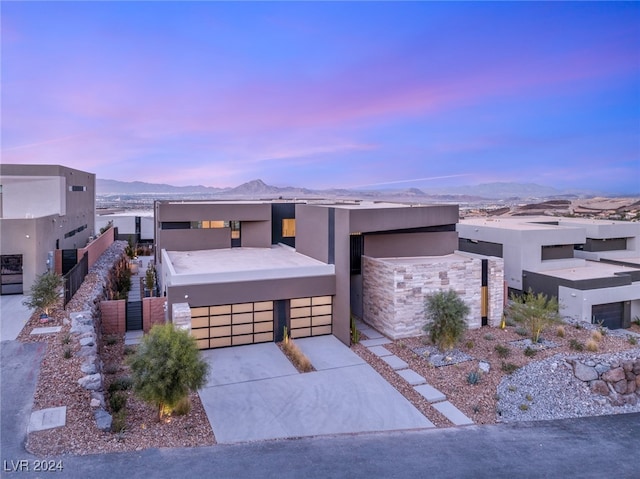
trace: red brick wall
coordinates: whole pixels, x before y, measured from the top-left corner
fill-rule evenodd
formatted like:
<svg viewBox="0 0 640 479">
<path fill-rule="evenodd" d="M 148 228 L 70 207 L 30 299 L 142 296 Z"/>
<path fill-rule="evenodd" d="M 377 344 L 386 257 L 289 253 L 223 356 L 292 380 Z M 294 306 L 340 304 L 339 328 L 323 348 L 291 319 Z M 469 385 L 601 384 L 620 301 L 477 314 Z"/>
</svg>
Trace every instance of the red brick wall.
<svg viewBox="0 0 640 479">
<path fill-rule="evenodd" d="M 163 297 L 150 297 L 146 298 L 143 298 L 143 330 L 147 334 L 154 324 L 165 324 L 165 319 L 164 304 L 167 299 Z"/>
<path fill-rule="evenodd" d="M 103 334 L 124 334 L 126 331 L 126 300 L 104 300 L 100 302 L 101 318 Z"/>
</svg>

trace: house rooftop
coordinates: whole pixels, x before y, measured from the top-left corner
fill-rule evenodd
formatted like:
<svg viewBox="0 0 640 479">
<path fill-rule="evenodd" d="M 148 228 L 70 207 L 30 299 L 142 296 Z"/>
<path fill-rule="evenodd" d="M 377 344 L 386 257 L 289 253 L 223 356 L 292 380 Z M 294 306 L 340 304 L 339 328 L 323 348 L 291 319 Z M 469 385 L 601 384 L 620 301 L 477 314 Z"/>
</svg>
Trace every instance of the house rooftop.
<svg viewBox="0 0 640 479">
<path fill-rule="evenodd" d="M 171 284 L 188 284 L 228 282 L 318 276 L 335 274 L 335 267 L 296 252 L 293 248 L 283 245 L 275 245 L 270 248 L 232 248 L 189 251 L 162 251 L 169 260 L 167 264 L 171 273 Z"/>
<path fill-rule="evenodd" d="M 471 255 L 456 253 L 438 256 L 399 257 L 376 258 L 377 260 L 396 265 L 405 265 L 428 264 L 456 263 L 462 261 L 467 261 L 474 256 Z"/>
<path fill-rule="evenodd" d="M 624 266 L 592 261 L 586 261 L 583 267 L 567 268 L 542 271 L 538 273 L 572 281 L 594 279 L 611 277 L 626 273 L 637 272 L 637 268 L 628 267 Z"/>
</svg>

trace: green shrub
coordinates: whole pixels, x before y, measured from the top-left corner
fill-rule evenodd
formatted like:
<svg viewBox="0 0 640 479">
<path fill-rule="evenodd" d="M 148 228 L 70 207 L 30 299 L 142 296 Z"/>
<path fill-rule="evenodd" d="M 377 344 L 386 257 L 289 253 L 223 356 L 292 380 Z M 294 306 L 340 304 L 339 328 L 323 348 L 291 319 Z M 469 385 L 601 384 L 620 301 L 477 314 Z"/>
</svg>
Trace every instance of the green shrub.
<svg viewBox="0 0 640 479">
<path fill-rule="evenodd" d="M 70 359 L 72 356 L 72 349 L 69 347 L 65 347 L 63 353 L 63 357 L 66 359 Z"/>
<path fill-rule="evenodd" d="M 494 349 L 500 358 L 506 358 L 510 355 L 511 351 L 509 347 L 501 344 L 497 344 Z"/>
<path fill-rule="evenodd" d="M 110 395 L 109 403 L 112 411 L 116 413 L 125 407 L 127 402 L 127 395 L 120 391 L 116 391 Z"/>
<path fill-rule="evenodd" d="M 537 350 L 533 348 L 529 347 L 526 347 L 524 351 L 524 355 L 528 357 L 533 357 L 537 354 Z"/>
<path fill-rule="evenodd" d="M 70 344 L 71 340 L 71 335 L 68 333 L 64 335 L 61 340 L 61 344 L 66 345 Z"/>
<path fill-rule="evenodd" d="M 118 340 L 118 337 L 115 335 L 110 335 L 105 338 L 105 344 L 108 345 L 113 345 L 117 344 Z"/>
<path fill-rule="evenodd" d="M 124 350 L 124 355 L 127 356 L 134 354 L 136 353 L 137 347 L 136 345 L 125 345 Z"/>
<path fill-rule="evenodd" d="M 560 321 L 559 305 L 556 297 L 548 298 L 545 294 L 541 293 L 535 294 L 531 289 L 524 295 L 511 295 L 511 302 L 507 309 L 510 317 L 515 321 L 527 329 L 531 336 L 531 340 L 535 343 L 539 341 L 542 331 L 548 326 Z"/>
<path fill-rule="evenodd" d="M 529 405 L 525 403 L 524 403 L 519 406 L 519 409 L 523 411 L 527 411 L 529 409 Z"/>
<path fill-rule="evenodd" d="M 501 364 L 501 370 L 506 373 L 509 374 L 513 373 L 515 371 L 520 367 L 512 363 L 504 362 L 504 360 Z"/>
<path fill-rule="evenodd" d="M 109 363 L 107 364 L 106 364 L 103 370 L 105 374 L 116 374 L 120 369 L 120 368 L 117 364 L 113 363 Z"/>
<path fill-rule="evenodd" d="M 467 378 L 467 383 L 471 385 L 475 385 L 479 383 L 481 379 L 481 373 L 477 371 L 473 371 L 468 373 Z"/>
<path fill-rule="evenodd" d="M 126 409 L 122 408 L 112 416 L 112 421 L 111 430 L 113 433 L 122 434 L 126 429 Z"/>
<path fill-rule="evenodd" d="M 466 317 L 469 313 L 470 309 L 459 296 L 455 291 L 450 289 L 446 291 L 440 291 L 426 295 L 425 304 L 425 315 L 428 321 L 423 330 L 428 333 L 432 342 L 442 351 L 448 350 L 454 347 L 462 338 L 467 328 Z"/>
<path fill-rule="evenodd" d="M 529 333 L 528 330 L 520 326 L 519 326 L 515 328 L 515 333 L 521 336 L 528 336 Z"/>
<path fill-rule="evenodd" d="M 36 310 L 40 309 L 48 316 L 50 311 L 60 299 L 60 290 L 64 283 L 64 279 L 59 275 L 55 273 L 46 273 L 37 277 L 30 289 L 28 298 L 23 301 L 23 305 L 30 309 Z"/>
<path fill-rule="evenodd" d="M 496 339 L 495 338 L 491 333 L 487 333 L 483 336 L 484 338 L 484 339 L 488 341 L 492 341 Z"/>
<path fill-rule="evenodd" d="M 579 341 L 575 339 L 571 339 L 569 344 L 571 349 L 574 350 L 579 351 L 583 351 L 585 347 L 585 345 Z"/>
<path fill-rule="evenodd" d="M 629 336 L 628 339 L 629 344 L 632 345 L 637 345 L 638 343 L 637 338 L 633 336 Z"/>
<path fill-rule="evenodd" d="M 108 390 L 111 394 L 116 391 L 121 391 L 130 389 L 133 385 L 133 379 L 127 376 L 122 376 L 115 379 L 109 386 Z"/>
<path fill-rule="evenodd" d="M 158 408 L 158 416 L 161 420 L 165 410 L 174 408 L 183 398 L 187 397 L 190 391 L 195 391 L 205 385 L 208 371 L 208 364 L 202 360 L 195 339 L 188 331 L 176 329 L 172 323 L 161 325 L 155 325 L 148 334 L 144 336 L 136 352 L 130 359 L 134 391 L 143 400 L 154 405 Z"/>
</svg>

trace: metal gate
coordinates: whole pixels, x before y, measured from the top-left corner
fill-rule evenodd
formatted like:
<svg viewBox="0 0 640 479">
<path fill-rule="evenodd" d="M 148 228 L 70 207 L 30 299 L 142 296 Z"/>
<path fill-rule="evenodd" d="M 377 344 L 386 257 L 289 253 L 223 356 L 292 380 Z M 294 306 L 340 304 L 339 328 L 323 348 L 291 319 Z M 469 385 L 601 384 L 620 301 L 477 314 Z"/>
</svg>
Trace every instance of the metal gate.
<svg viewBox="0 0 640 479">
<path fill-rule="evenodd" d="M 624 302 L 617 302 L 615 303 L 611 303 L 596 305 L 592 305 L 592 322 L 595 324 L 601 324 L 610 329 L 618 329 L 623 326 L 624 314 Z"/>
<path fill-rule="evenodd" d="M 135 331 L 143 329 L 142 318 L 142 301 L 126 301 L 126 331 Z"/>
</svg>

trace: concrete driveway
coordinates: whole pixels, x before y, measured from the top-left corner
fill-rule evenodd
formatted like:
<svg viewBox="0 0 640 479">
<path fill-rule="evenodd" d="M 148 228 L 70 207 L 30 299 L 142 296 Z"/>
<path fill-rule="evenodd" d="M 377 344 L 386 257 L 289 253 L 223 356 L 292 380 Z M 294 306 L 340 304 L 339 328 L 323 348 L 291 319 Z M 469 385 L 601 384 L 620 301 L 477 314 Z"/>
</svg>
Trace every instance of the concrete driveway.
<svg viewBox="0 0 640 479">
<path fill-rule="evenodd" d="M 25 295 L 5 295 L 0 297 L 0 341 L 15 340 L 31 316 L 31 311 L 21 303 L 25 299 Z"/>
<path fill-rule="evenodd" d="M 211 366 L 209 382 L 199 393 L 218 443 L 232 443 L 270 439 L 367 432 L 431 428 L 435 426 L 363 360 L 331 335 L 295 340 L 299 347 L 309 358 L 316 369 L 313 373 L 299 374 L 275 343 L 268 343 L 205 351 L 203 355 Z"/>
</svg>

